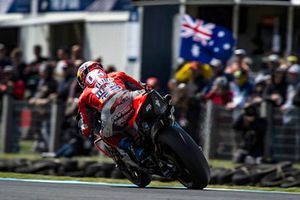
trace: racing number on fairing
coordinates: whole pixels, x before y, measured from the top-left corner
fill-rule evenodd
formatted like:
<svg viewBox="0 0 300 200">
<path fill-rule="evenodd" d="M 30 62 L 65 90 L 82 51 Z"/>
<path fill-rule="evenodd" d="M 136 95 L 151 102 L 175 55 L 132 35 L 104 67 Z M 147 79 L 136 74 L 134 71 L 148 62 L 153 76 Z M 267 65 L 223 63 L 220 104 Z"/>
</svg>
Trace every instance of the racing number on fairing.
<svg viewBox="0 0 300 200">
<path fill-rule="evenodd" d="M 116 92 L 121 90 L 122 88 L 114 82 L 110 82 L 109 80 L 101 80 L 102 84 L 96 84 L 96 88 L 94 88 L 92 92 L 93 92 L 100 101 L 103 102 L 112 94 Z"/>
</svg>

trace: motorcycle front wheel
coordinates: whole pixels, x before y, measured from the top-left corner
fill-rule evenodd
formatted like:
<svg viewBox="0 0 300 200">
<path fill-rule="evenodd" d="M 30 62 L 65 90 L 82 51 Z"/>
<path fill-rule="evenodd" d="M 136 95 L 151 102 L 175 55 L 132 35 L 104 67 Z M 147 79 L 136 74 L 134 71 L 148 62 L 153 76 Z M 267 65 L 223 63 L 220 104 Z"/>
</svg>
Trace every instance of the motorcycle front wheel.
<svg viewBox="0 0 300 200">
<path fill-rule="evenodd" d="M 203 154 L 202 149 L 194 141 L 180 126 L 176 124 L 174 126 L 163 129 L 159 134 L 157 139 L 161 147 L 164 152 L 162 153 L 168 154 L 168 157 L 172 158 L 172 163 L 176 162 L 175 163 L 178 172 L 177 177 L 178 181 L 182 183 L 186 187 L 190 189 L 201 189 L 205 188 L 208 184 L 210 179 L 210 172 L 208 164 L 206 159 Z"/>
<path fill-rule="evenodd" d="M 151 179 L 149 175 L 143 171 L 135 167 L 129 166 L 128 167 L 124 169 L 124 168 L 121 169 L 119 168 L 126 178 L 131 182 L 139 187 L 143 188 L 147 186 L 151 181 Z"/>
</svg>

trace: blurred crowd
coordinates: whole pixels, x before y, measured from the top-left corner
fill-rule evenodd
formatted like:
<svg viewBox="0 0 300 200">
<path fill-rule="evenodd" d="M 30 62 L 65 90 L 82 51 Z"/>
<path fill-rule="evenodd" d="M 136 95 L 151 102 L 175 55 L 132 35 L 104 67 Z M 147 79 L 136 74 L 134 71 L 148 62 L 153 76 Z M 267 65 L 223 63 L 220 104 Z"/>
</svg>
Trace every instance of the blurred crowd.
<svg viewBox="0 0 300 200">
<path fill-rule="evenodd" d="M 255 66 L 251 59 L 243 49 L 237 49 L 229 62 L 225 65 L 214 59 L 210 65 L 194 61 L 181 63 L 168 84 L 169 92 L 173 97 L 172 101 L 176 108 L 176 119 L 191 135 L 200 145 L 204 142 L 200 139 L 201 126 L 204 120 L 204 106 L 208 100 L 220 107 L 233 112 L 234 116 L 233 128 L 242 138 L 240 154 L 234 160 L 241 160 L 241 154 L 250 156 L 255 159 L 263 156 L 264 150 L 265 136 L 267 129 L 267 123 L 265 118 L 261 117 L 259 110 L 261 104 L 265 102 L 281 110 L 283 117 L 283 124 L 287 126 L 296 122 L 293 113 L 296 107 L 300 107 L 300 69 L 297 56 L 291 55 L 282 58 L 277 54 L 270 54 L 263 57 L 260 66 Z M 64 133 L 62 137 L 65 143 L 54 156 L 70 156 L 89 151 L 90 147 L 77 131 L 77 125 L 74 119 L 74 115 L 77 111 L 77 99 L 82 91 L 76 81 L 76 70 L 84 62 L 80 45 L 74 45 L 70 48 L 61 48 L 57 49 L 55 58 L 44 57 L 41 46 L 35 44 L 33 51 L 35 57 L 30 63 L 25 63 L 22 58 L 23 52 L 18 48 L 13 49 L 8 56 L 4 45 L 0 43 L 0 100 L 5 93 L 17 100 L 27 101 L 30 106 L 37 108 L 38 112 L 34 113 L 32 118 L 42 119 L 31 127 L 43 127 L 36 130 L 31 130 L 33 137 L 37 139 L 35 151 L 48 152 L 49 134 L 49 117 L 42 109 L 51 102 L 62 102 L 64 115 L 62 126 Z M 157 77 L 150 77 L 145 81 L 155 89 L 160 90 L 160 82 Z M 105 68 L 107 73 L 117 71 L 113 65 Z M 102 58 L 98 57 L 95 61 L 102 63 Z M 259 71 L 251 71 L 259 67 Z"/>
<path fill-rule="evenodd" d="M 72 145 L 64 146 L 63 150 L 60 154 L 72 154 L 82 148 L 83 138 L 78 138 L 78 133 L 73 131 L 77 129 L 77 125 L 74 121 L 74 116 L 77 112 L 77 100 L 82 90 L 78 85 L 76 79 L 77 68 L 84 62 L 82 54 L 82 50 L 80 45 L 73 45 L 70 49 L 62 47 L 57 49 L 55 58 L 44 57 L 41 46 L 36 44 L 33 48 L 33 52 L 35 57 L 30 63 L 25 63 L 22 58 L 23 53 L 20 48 L 16 48 L 9 52 L 6 51 L 6 47 L 0 43 L 0 101 L 4 95 L 8 95 L 17 100 L 26 101 L 32 109 L 34 107 L 36 112 L 32 112 L 32 122 L 29 136 L 38 139 L 33 150 L 40 152 L 44 152 L 48 151 L 49 137 L 50 118 L 47 106 L 52 102 L 62 103 L 64 115 L 62 125 L 62 129 L 71 131 L 65 131 L 62 137 L 67 142 L 71 141 Z M 105 68 L 108 73 L 116 70 L 112 65 Z M 98 57 L 95 61 L 102 63 L 102 58 Z M 18 151 L 19 148 L 17 144 L 13 151 Z M 14 120 L 20 120 L 18 116 L 14 116 Z M 20 132 L 18 129 L 14 132 Z"/>
<path fill-rule="evenodd" d="M 73 99 L 77 97 L 80 91 L 76 83 L 76 73 L 77 69 L 84 61 L 82 55 L 82 50 L 80 45 L 74 45 L 69 49 L 64 47 L 57 49 L 55 58 L 43 57 L 42 48 L 39 44 L 34 46 L 33 51 L 35 57 L 30 63 L 25 63 L 22 58 L 23 52 L 18 48 L 13 49 L 8 56 L 4 45 L 0 43 L 0 95 L 7 94 L 11 95 L 14 98 L 20 100 L 28 100 L 32 104 L 40 105 L 48 103 L 51 100 L 57 100 L 65 102 L 72 102 Z M 114 66 L 108 66 L 106 69 L 107 72 L 115 71 Z M 101 63 L 103 59 L 100 57 L 95 59 L 97 61 Z"/>
<path fill-rule="evenodd" d="M 239 150 L 234 157 L 235 162 L 242 162 L 247 159 L 251 162 L 259 162 L 264 153 L 265 141 L 265 137 L 267 129 L 267 120 L 260 115 L 260 108 L 263 103 L 276 107 L 282 112 L 283 118 L 283 125 L 287 127 L 294 124 L 296 119 L 294 113 L 296 108 L 300 106 L 299 102 L 300 96 L 300 67 L 296 56 L 290 55 L 285 58 L 273 53 L 263 57 L 260 66 L 254 66 L 254 64 L 244 49 L 236 49 L 231 60 L 225 65 L 215 59 L 210 65 L 204 64 L 197 62 L 185 62 L 178 67 L 173 78 L 169 82 L 169 88 L 173 96 L 173 102 L 176 107 L 177 112 L 176 116 L 180 124 L 201 144 L 201 123 L 204 119 L 204 107 L 207 101 L 211 101 L 216 105 L 226 110 L 232 111 L 234 122 L 231 126 L 242 139 L 239 145 Z M 254 72 L 252 69 L 261 69 Z"/>
</svg>

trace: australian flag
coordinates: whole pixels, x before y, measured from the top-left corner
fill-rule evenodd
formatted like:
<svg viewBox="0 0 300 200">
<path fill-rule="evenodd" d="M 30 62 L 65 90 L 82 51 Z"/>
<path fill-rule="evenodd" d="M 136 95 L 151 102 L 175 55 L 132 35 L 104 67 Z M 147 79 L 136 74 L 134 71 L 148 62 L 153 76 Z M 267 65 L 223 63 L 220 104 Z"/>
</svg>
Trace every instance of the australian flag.
<svg viewBox="0 0 300 200">
<path fill-rule="evenodd" d="M 200 62 L 210 64 L 212 60 L 217 59 L 224 63 L 231 57 L 235 44 L 235 40 L 233 36 L 232 32 L 223 27 L 211 23 L 207 23 L 202 20 L 196 19 L 188 15 L 183 15 L 181 22 L 181 27 L 180 34 L 181 40 L 180 57 L 181 57 L 187 60 L 200 61 Z"/>
</svg>

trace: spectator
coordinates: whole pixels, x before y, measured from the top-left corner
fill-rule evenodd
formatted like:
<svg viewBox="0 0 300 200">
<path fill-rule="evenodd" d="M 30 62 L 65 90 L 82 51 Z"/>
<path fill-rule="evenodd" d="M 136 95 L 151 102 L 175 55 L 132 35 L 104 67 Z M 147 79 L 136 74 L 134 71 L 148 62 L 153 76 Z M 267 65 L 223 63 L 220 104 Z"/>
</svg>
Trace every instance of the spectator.
<svg viewBox="0 0 300 200">
<path fill-rule="evenodd" d="M 10 60 L 9 59 L 6 55 L 6 49 L 4 44 L 0 43 L 0 69 L 4 68 L 6 66 L 11 64 Z"/>
<path fill-rule="evenodd" d="M 212 102 L 218 105 L 224 106 L 228 103 L 232 101 L 233 93 L 230 91 L 228 82 L 226 78 L 224 77 L 217 77 L 219 78 L 215 79 L 212 89 L 210 90 L 206 96 L 206 99 L 208 99 L 212 100 Z"/>
<path fill-rule="evenodd" d="M 105 72 L 108 73 L 116 72 L 117 71 L 114 65 L 110 65 L 106 67 Z"/>
<path fill-rule="evenodd" d="M 61 138 L 61 143 L 63 144 L 56 152 L 44 153 L 41 155 L 44 157 L 53 157 L 58 158 L 63 157 L 67 157 L 69 158 L 75 156 L 80 156 L 84 155 L 85 156 L 89 155 L 92 149 L 92 142 L 89 141 L 89 139 L 85 138 L 79 133 L 78 132 L 77 122 L 74 118 L 73 116 L 66 116 L 63 123 L 63 134 Z"/>
<path fill-rule="evenodd" d="M 208 65 L 206 64 L 202 64 L 198 62 L 188 62 L 181 68 L 176 72 L 175 77 L 176 81 L 180 83 L 187 83 L 188 85 L 188 93 L 190 96 L 202 91 L 204 88 L 209 82 L 213 76 L 213 72 L 212 68 Z"/>
<path fill-rule="evenodd" d="M 198 132 L 200 127 L 199 120 L 200 115 L 201 111 L 200 102 L 198 98 L 197 100 L 197 96 L 190 96 L 188 95 L 189 91 L 187 84 L 183 83 L 180 83 L 174 92 L 173 101 L 172 101 L 176 109 L 175 110 L 175 117 L 176 119 L 183 128 L 184 129 L 188 132 L 193 139 L 199 144 L 199 136 Z"/>
<path fill-rule="evenodd" d="M 52 94 L 56 93 L 57 87 L 57 83 L 53 78 L 53 68 L 50 64 L 46 63 L 42 65 L 39 70 L 39 77 L 40 77 L 38 85 L 37 91 L 34 97 L 29 100 L 30 105 L 31 104 L 38 105 L 44 105 L 49 103 L 51 99 L 52 98 L 50 98 Z"/>
<path fill-rule="evenodd" d="M 65 48 L 61 48 L 57 49 L 57 56 L 58 60 L 54 71 L 54 77 L 57 82 L 61 82 L 63 78 L 63 73 L 64 75 L 63 68 L 65 68 L 70 63 L 68 50 Z"/>
<path fill-rule="evenodd" d="M 0 82 L 0 95 L 5 94 L 10 96 L 17 100 L 22 100 L 24 99 L 25 85 L 23 81 L 19 79 L 16 75 L 17 74 L 17 70 L 13 66 L 7 65 L 3 70 L 3 77 Z M 13 117 L 12 120 L 12 124 L 14 124 L 12 133 L 10 133 L 12 138 L 12 141 L 10 145 L 11 147 L 11 151 L 15 153 L 19 152 L 20 148 L 19 144 L 20 134 L 20 128 L 16 125 L 20 122 L 18 117 Z"/>
<path fill-rule="evenodd" d="M 78 62 L 82 63 L 84 62 L 82 54 L 82 49 L 80 45 L 76 44 L 77 45 L 73 45 L 71 49 L 71 59 L 74 64 L 76 63 L 80 63 Z"/>
<path fill-rule="evenodd" d="M 68 94 L 68 98 L 67 102 L 70 103 L 72 103 L 74 100 L 75 99 L 79 97 L 81 92 L 82 92 L 82 88 L 78 85 L 76 78 L 75 80 L 74 78 L 70 85 L 70 89 Z"/>
<path fill-rule="evenodd" d="M 255 79 L 255 85 L 254 90 L 251 96 L 250 104 L 255 104 L 259 105 L 264 101 L 264 97 L 267 84 L 267 82 L 270 78 L 270 76 L 269 75 L 265 75 L 259 74 Z"/>
<path fill-rule="evenodd" d="M 193 61 L 195 62 L 189 62 L 185 64 L 176 72 L 175 77 L 176 81 L 181 82 L 187 83 L 200 76 L 201 76 L 205 79 L 211 79 L 213 76 L 213 72 L 212 68 L 208 65 L 197 62 Z"/>
<path fill-rule="evenodd" d="M 147 77 L 146 84 L 150 86 L 152 86 L 150 87 L 158 91 L 160 90 L 160 84 L 159 80 L 155 77 L 149 77 L 148 79 Z"/>
<path fill-rule="evenodd" d="M 237 120 L 233 125 L 233 127 L 237 134 L 241 134 L 242 140 L 239 146 L 240 150 L 236 151 L 233 160 L 236 162 L 246 162 L 250 164 L 254 164 L 255 163 L 259 164 L 264 153 L 265 136 L 267 128 L 267 123 L 265 119 L 259 117 L 259 115 L 255 106 L 249 106 L 244 109 L 244 112 Z"/>
<path fill-rule="evenodd" d="M 26 66 L 26 65 L 22 60 L 22 53 L 21 49 L 17 48 L 16 48 L 14 49 L 13 49 L 10 55 L 11 59 L 12 66 L 15 68 L 17 73 L 17 77 L 20 79 L 25 80 L 24 73 Z"/>
<path fill-rule="evenodd" d="M 17 78 L 16 74 L 16 70 L 13 66 L 7 65 L 3 70 L 3 77 L 0 83 L 0 94 L 7 94 L 18 100 L 23 100 L 24 98 L 25 89 L 25 85 L 23 81 Z"/>
<path fill-rule="evenodd" d="M 230 84 L 230 88 L 233 93 L 233 101 L 227 104 L 226 107 L 229 110 L 237 108 L 243 108 L 245 104 L 248 100 L 253 91 L 253 85 L 251 82 L 247 71 L 239 70 L 234 73 L 234 82 L 231 82 Z"/>
<path fill-rule="evenodd" d="M 4 44 L 0 43 L 0 81 L 2 78 L 3 68 L 6 66 L 11 64 L 11 63 L 9 59 L 6 55 L 6 49 Z"/>
<path fill-rule="evenodd" d="M 15 71 L 13 67 L 9 65 L 8 65 L 4 67 L 2 71 L 2 79 L 0 79 L 0 84 L 1 97 L 4 94 L 9 94 L 9 95 L 13 93 L 13 87 L 15 75 Z"/>
<path fill-rule="evenodd" d="M 293 100 L 293 104 L 298 107 L 300 107 L 300 84 L 298 84 L 296 88 L 295 96 L 294 96 Z M 298 61 L 298 58 L 295 56 L 289 56 L 287 59 L 289 63 L 289 66 L 296 65 L 297 65 Z"/>
<path fill-rule="evenodd" d="M 95 57 L 94 61 L 99 63 L 103 65 L 103 58 L 100 56 L 96 58 Z"/>
<path fill-rule="evenodd" d="M 48 60 L 48 58 L 42 56 L 42 49 L 41 45 L 34 45 L 33 50 L 34 55 L 35 57 L 33 61 L 32 60 L 31 65 L 32 65 L 34 66 L 39 65 L 44 62 Z"/>
<path fill-rule="evenodd" d="M 231 74 L 233 75 L 236 71 L 240 71 L 240 70 L 248 72 L 250 72 L 250 67 L 247 62 L 245 62 L 246 55 L 246 51 L 243 49 L 236 49 L 234 52 L 234 59 L 233 63 L 226 67 L 225 69 L 225 73 L 227 74 Z"/>
<path fill-rule="evenodd" d="M 69 63 L 63 67 L 63 74 L 62 81 L 58 83 L 57 93 L 58 97 L 57 95 L 58 100 L 63 101 L 61 102 L 66 102 L 67 100 L 69 91 L 72 83 L 74 79 L 74 68 L 73 64 Z"/>
<path fill-rule="evenodd" d="M 279 68 L 275 70 L 275 71 L 271 76 L 271 83 L 268 85 L 267 85 L 264 96 L 264 99 L 270 102 L 274 105 L 276 106 L 280 106 L 285 102 L 286 96 L 287 87 L 286 76 L 286 70 L 283 68 Z"/>
<path fill-rule="evenodd" d="M 49 129 L 50 125 L 49 114 L 46 107 L 56 95 L 57 87 L 57 82 L 53 78 L 53 67 L 48 64 L 42 64 L 39 70 L 39 74 L 40 78 L 35 96 L 29 99 L 29 104 L 35 107 L 36 112 L 33 113 L 33 118 L 35 119 L 33 122 L 33 127 L 38 128 L 38 130 L 33 130 L 33 132 L 36 132 L 38 137 L 35 145 L 34 150 L 40 152 L 44 152 L 48 150 L 49 142 Z"/>
<path fill-rule="evenodd" d="M 71 81 L 68 94 L 67 103 L 67 108 L 66 112 L 68 113 L 72 113 L 73 109 L 74 108 L 67 109 L 70 107 L 77 106 L 76 100 L 80 95 L 82 91 L 82 89 L 78 84 L 76 77 L 76 73 L 78 68 L 82 63 L 79 64 L 79 62 L 74 64 L 76 65 L 73 68 L 71 77 L 73 77 L 72 81 Z M 70 111 L 70 112 L 68 111 L 69 109 Z"/>
<path fill-rule="evenodd" d="M 295 56 L 291 55 L 287 57 L 287 68 L 291 67 L 293 65 L 297 65 L 298 61 L 298 58 Z"/>
<path fill-rule="evenodd" d="M 266 74 L 272 75 L 275 71 L 276 69 L 280 67 L 280 59 L 278 55 L 276 54 L 271 54 L 267 57 L 266 61 L 267 65 L 267 67 L 264 71 L 263 73 Z"/>
<path fill-rule="evenodd" d="M 283 113 L 284 114 L 283 119 L 284 124 L 288 124 L 295 123 L 295 119 L 293 114 L 295 110 L 294 107 L 293 101 L 300 83 L 300 66 L 296 64 L 294 64 L 288 69 L 287 74 L 287 79 L 288 85 L 286 95 L 286 99 L 285 103 L 281 106 L 281 109 Z"/>
<path fill-rule="evenodd" d="M 293 105 L 298 107 L 299 110 L 300 104 L 300 85 L 298 85 L 296 89 L 295 95 L 293 99 Z"/>
<path fill-rule="evenodd" d="M 214 59 L 210 64 L 212 68 L 213 72 L 213 78 L 217 78 L 217 77 L 225 75 L 224 74 L 224 67 L 221 62 L 220 60 L 216 59 Z"/>
<path fill-rule="evenodd" d="M 24 72 L 24 76 L 26 87 L 28 91 L 28 96 L 27 94 L 28 99 L 29 99 L 35 95 L 36 90 L 38 86 L 39 78 L 39 69 L 42 64 L 48 60 L 48 58 L 42 56 L 42 47 L 39 45 L 35 45 L 33 48 L 33 50 L 35 57 L 33 61 L 26 67 Z"/>
</svg>

